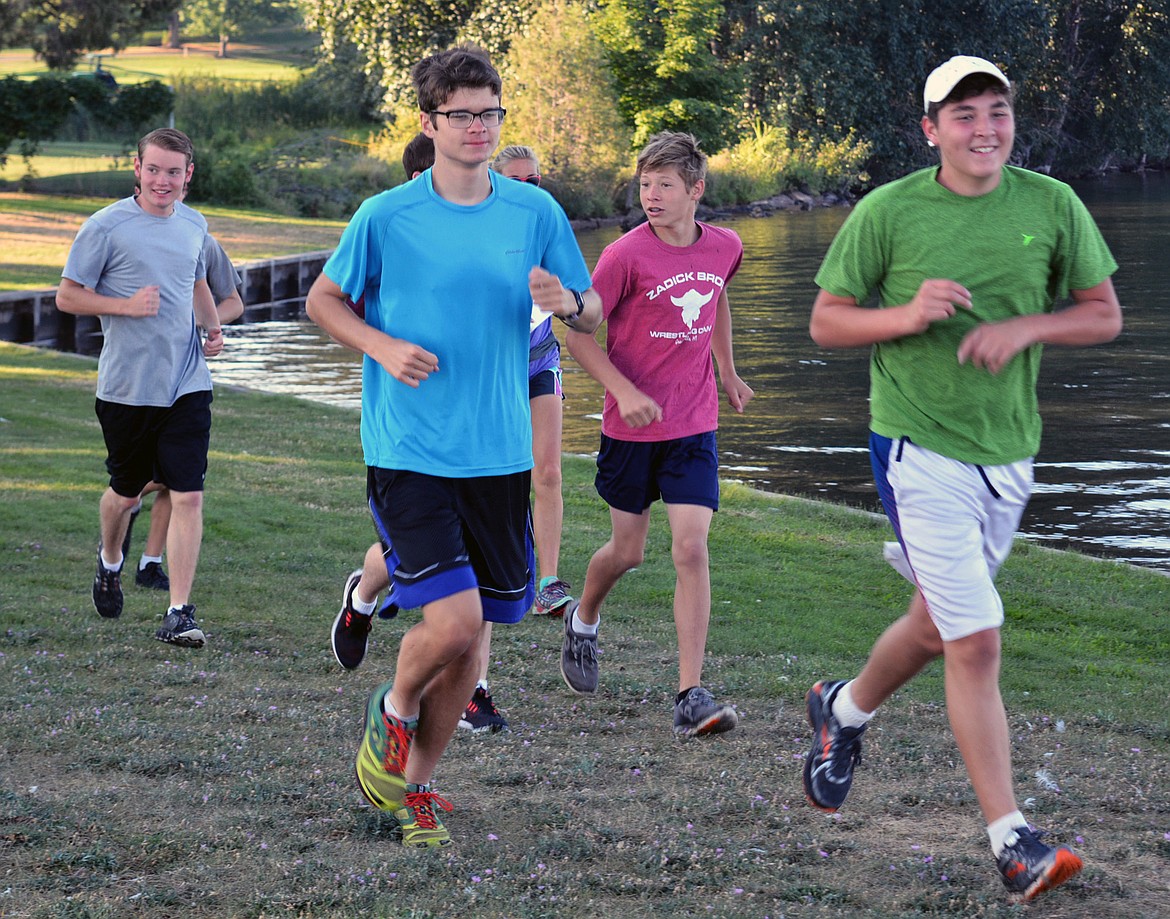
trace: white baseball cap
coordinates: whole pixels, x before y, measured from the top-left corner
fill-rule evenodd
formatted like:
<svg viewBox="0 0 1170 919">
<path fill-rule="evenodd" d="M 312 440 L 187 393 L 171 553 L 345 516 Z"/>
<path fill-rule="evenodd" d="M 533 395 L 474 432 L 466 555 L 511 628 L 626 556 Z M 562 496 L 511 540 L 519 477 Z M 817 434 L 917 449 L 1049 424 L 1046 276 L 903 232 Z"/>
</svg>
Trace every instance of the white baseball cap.
<svg viewBox="0 0 1170 919">
<path fill-rule="evenodd" d="M 924 112 L 929 112 L 930 104 L 942 102 L 962 79 L 974 74 L 986 74 L 1000 81 L 1006 88 L 1010 89 L 1011 84 L 1001 71 L 992 63 L 982 58 L 958 55 L 953 57 L 932 71 L 925 83 L 923 96 Z"/>
</svg>

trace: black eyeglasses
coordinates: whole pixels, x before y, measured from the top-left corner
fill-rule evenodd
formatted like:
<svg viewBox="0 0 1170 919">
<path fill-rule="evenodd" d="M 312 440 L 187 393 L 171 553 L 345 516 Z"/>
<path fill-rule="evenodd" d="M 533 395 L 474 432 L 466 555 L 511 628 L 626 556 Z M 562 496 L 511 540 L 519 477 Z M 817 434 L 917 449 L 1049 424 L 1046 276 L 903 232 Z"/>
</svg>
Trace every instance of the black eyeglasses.
<svg viewBox="0 0 1170 919">
<path fill-rule="evenodd" d="M 489 128 L 498 126 L 503 123 L 506 113 L 504 108 L 497 107 L 488 109 L 478 113 L 462 110 L 441 111 L 437 110 L 430 112 L 430 116 L 439 115 L 445 116 L 452 127 L 459 129 L 465 129 L 471 126 L 476 118 L 480 120 L 483 126 Z"/>
<path fill-rule="evenodd" d="M 537 186 L 540 186 L 541 182 L 541 174 L 531 174 L 526 176 L 511 176 L 512 179 Z"/>
</svg>

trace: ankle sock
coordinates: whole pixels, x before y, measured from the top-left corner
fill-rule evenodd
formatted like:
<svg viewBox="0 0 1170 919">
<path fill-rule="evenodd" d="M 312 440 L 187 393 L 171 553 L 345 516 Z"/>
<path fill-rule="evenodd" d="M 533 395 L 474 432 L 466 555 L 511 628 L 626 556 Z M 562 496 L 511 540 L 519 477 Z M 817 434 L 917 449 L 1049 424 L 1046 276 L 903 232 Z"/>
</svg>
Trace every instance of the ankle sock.
<svg viewBox="0 0 1170 919">
<path fill-rule="evenodd" d="M 372 600 L 368 601 L 363 600 L 360 595 L 359 590 L 355 587 L 351 594 L 351 603 L 355 612 L 365 616 L 372 616 L 377 603 L 377 594 Z"/>
<path fill-rule="evenodd" d="M 987 830 L 993 854 L 997 859 L 1002 852 L 1006 845 L 1009 838 L 1013 836 L 1015 831 L 1028 826 L 1027 820 L 1020 811 L 1016 810 L 999 818 L 988 825 Z"/>
<path fill-rule="evenodd" d="M 384 696 L 383 708 L 386 714 L 400 721 L 407 723 L 418 720 L 419 715 L 417 713 L 409 717 L 403 717 L 393 705 L 390 699 L 390 692 Z"/>
<path fill-rule="evenodd" d="M 162 556 L 149 556 L 144 554 L 141 558 L 138 567 L 139 571 L 145 570 L 148 564 L 155 563 L 162 564 Z"/>
<path fill-rule="evenodd" d="M 853 701 L 851 692 L 852 680 L 838 691 L 832 706 L 832 713 L 842 727 L 855 728 L 866 724 L 873 716 L 874 712 L 866 712 L 857 707 Z"/>
<path fill-rule="evenodd" d="M 99 558 L 104 569 L 109 572 L 116 573 L 121 571 L 125 558 L 120 555 L 118 561 L 114 564 L 107 562 L 103 554 L 99 552 Z"/>
<path fill-rule="evenodd" d="M 600 619 L 597 623 L 587 624 L 581 621 L 577 610 L 574 610 L 572 618 L 572 629 L 575 633 L 580 634 L 594 636 L 598 634 Z"/>
</svg>

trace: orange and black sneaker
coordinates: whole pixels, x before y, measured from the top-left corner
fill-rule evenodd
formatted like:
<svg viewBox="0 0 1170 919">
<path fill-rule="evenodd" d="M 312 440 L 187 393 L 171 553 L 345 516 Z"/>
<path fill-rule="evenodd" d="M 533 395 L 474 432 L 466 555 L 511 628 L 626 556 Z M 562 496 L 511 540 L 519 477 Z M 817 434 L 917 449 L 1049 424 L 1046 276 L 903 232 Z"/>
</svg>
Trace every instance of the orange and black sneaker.
<svg viewBox="0 0 1170 919">
<path fill-rule="evenodd" d="M 428 785 L 407 784 L 404 805 L 394 813 L 403 832 L 403 843 L 406 847 L 416 848 L 448 847 L 451 843 L 451 838 L 436 810 L 436 806 L 447 812 L 453 811 L 453 806 L 440 796 L 431 792 Z"/>
<path fill-rule="evenodd" d="M 367 799 L 378 809 L 394 812 L 402 807 L 407 795 L 405 771 L 411 745 L 418 727 L 418 719 L 403 721 L 387 714 L 384 709 L 384 699 L 394 684 L 387 682 L 374 691 L 368 703 L 364 736 L 356 758 L 355 770 L 359 786 Z"/>
<path fill-rule="evenodd" d="M 360 666 L 367 651 L 369 635 L 372 627 L 372 614 L 362 614 L 356 611 L 353 604 L 353 593 L 362 576 L 362 569 L 357 569 L 348 576 L 343 589 L 343 601 L 340 611 L 334 620 L 331 630 L 331 646 L 338 663 L 345 668 L 351 670 Z"/>
<path fill-rule="evenodd" d="M 1039 841 L 1041 833 L 1028 827 L 1020 827 L 1015 830 L 997 860 L 997 865 L 1004 884 L 1011 892 L 1021 894 L 1025 902 L 1064 883 L 1083 869 L 1082 859 L 1066 846 L 1050 847 Z"/>
<path fill-rule="evenodd" d="M 814 732 L 813 744 L 804 764 L 803 775 L 804 789 L 810 804 L 826 812 L 836 812 L 846 799 L 852 783 L 854 767 L 861 761 L 861 738 L 867 726 L 843 727 L 832 713 L 832 706 L 837 694 L 847 681 L 818 681 L 806 695 L 808 718 Z"/>
</svg>

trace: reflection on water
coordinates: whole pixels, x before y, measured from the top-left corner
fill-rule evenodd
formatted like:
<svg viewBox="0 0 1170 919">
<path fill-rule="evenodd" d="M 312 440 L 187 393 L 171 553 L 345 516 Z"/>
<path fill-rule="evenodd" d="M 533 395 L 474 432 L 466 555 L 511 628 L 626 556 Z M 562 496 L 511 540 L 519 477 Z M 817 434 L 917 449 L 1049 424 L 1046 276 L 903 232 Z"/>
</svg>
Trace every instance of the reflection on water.
<svg viewBox="0 0 1170 919">
<path fill-rule="evenodd" d="M 1170 179 L 1121 176 L 1078 188 L 1095 215 L 1121 267 L 1114 280 L 1126 309 L 1126 330 L 1114 344 L 1090 349 L 1047 349 L 1039 388 L 1046 429 L 1036 468 L 1036 491 L 1021 528 L 1024 534 L 1045 544 L 1128 561 L 1170 572 L 1170 452 L 1167 448 L 1170 330 L 1154 308 L 1170 281 L 1162 240 L 1170 237 Z M 878 511 L 867 455 L 868 359 L 864 351 L 821 351 L 807 335 L 808 314 L 816 289 L 812 278 L 846 211 L 825 210 L 727 222 L 745 239 L 744 265 L 730 286 L 738 371 L 758 395 L 741 417 L 724 406 L 719 437 L 723 476 L 770 491 L 805 495 Z M 215 381 L 298 395 L 333 405 L 360 408 L 360 361 L 307 322 L 272 322 L 227 329 L 225 354 L 211 363 Z M 590 455 L 597 450 L 602 392 L 571 359 L 565 361 L 565 451 Z M 590 266 L 618 229 L 582 233 L 579 238 Z M 354 459 L 361 463 L 355 424 Z"/>
</svg>

